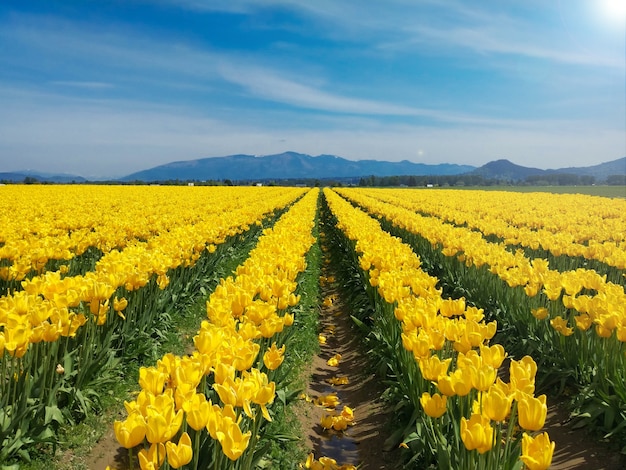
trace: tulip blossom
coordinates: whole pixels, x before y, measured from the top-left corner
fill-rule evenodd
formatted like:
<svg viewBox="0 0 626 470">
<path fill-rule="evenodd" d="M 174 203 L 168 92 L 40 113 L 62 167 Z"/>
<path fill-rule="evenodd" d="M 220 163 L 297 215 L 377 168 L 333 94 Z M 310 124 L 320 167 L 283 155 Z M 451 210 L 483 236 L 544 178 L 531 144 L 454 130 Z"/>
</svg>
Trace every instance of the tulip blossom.
<svg viewBox="0 0 626 470">
<path fill-rule="evenodd" d="M 157 470 L 161 467 L 165 460 L 166 451 L 165 446 L 162 442 L 157 444 L 152 444 L 148 450 L 144 449 L 140 450 L 138 454 L 138 458 L 140 465 L 141 470 Z"/>
<path fill-rule="evenodd" d="M 546 395 L 542 395 L 536 398 L 529 395 L 523 395 L 518 400 L 518 418 L 520 426 L 524 429 L 532 431 L 539 431 L 544 425 L 547 413 L 546 399 Z"/>
<path fill-rule="evenodd" d="M 424 392 L 420 398 L 420 402 L 423 408 L 425 413 L 429 416 L 433 418 L 438 418 L 442 416 L 446 411 L 447 397 L 435 393 L 432 397 L 428 392 Z"/>
<path fill-rule="evenodd" d="M 494 432 L 489 419 L 485 416 L 478 414 L 473 414 L 468 421 L 465 417 L 461 417 L 461 438 L 465 446 L 469 450 L 477 449 L 479 453 L 483 454 L 491 449 L 493 444 L 493 436 Z"/>
<path fill-rule="evenodd" d="M 241 456 L 248 446 L 251 435 L 250 431 L 243 434 L 238 424 L 231 419 L 230 418 L 223 419 L 221 428 L 217 434 L 218 439 L 222 447 L 223 452 L 230 460 L 235 461 Z"/>
<path fill-rule="evenodd" d="M 544 470 L 549 468 L 551 464 L 555 446 L 555 442 L 551 442 L 547 433 L 543 433 L 533 438 L 526 433 L 524 433 L 522 437 L 522 455 L 519 457 L 530 470 Z"/>
<path fill-rule="evenodd" d="M 273 343 L 271 347 L 264 353 L 263 357 L 263 361 L 268 370 L 274 370 L 278 368 L 282 363 L 284 359 L 285 346 L 284 344 L 281 348 L 277 348 L 276 343 Z"/>
<path fill-rule="evenodd" d="M 180 438 L 178 444 L 174 444 L 169 440 L 166 444 L 167 459 L 169 464 L 172 468 L 177 469 L 191 462 L 193 456 L 193 452 L 189 435 L 185 431 Z"/>
<path fill-rule="evenodd" d="M 212 405 L 210 401 L 207 401 L 205 395 L 201 393 L 195 393 L 190 400 L 183 403 L 183 410 L 185 411 L 186 421 L 189 426 L 194 430 L 199 431 L 207 425 L 209 417 L 209 410 Z"/>
<path fill-rule="evenodd" d="M 144 418 L 138 411 L 131 412 L 125 421 L 114 421 L 114 430 L 116 438 L 122 447 L 129 449 L 139 445 L 144 439 L 146 431 L 146 424 Z"/>
<path fill-rule="evenodd" d="M 334 356 L 327 360 L 327 364 L 332 367 L 337 367 L 341 358 L 341 354 L 335 354 Z"/>
</svg>

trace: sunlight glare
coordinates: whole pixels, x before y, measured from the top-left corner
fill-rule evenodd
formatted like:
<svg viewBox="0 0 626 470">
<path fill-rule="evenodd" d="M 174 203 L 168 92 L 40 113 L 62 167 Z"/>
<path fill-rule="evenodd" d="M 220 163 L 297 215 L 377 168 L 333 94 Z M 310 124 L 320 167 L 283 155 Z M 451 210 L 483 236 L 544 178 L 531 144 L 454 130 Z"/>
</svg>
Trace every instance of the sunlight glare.
<svg viewBox="0 0 626 470">
<path fill-rule="evenodd" d="M 598 3 L 603 15 L 608 19 L 614 22 L 619 23 L 626 23 L 626 0 L 600 0 Z"/>
</svg>

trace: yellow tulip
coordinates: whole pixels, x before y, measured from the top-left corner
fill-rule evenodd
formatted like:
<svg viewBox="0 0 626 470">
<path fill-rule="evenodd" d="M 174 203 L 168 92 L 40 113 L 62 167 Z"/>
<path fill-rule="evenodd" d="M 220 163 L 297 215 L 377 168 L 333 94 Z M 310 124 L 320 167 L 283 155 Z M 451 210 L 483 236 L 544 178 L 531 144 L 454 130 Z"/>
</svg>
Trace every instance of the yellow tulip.
<svg viewBox="0 0 626 470">
<path fill-rule="evenodd" d="M 207 425 L 209 418 L 211 403 L 207 401 L 205 395 L 201 393 L 195 393 L 191 399 L 183 403 L 183 410 L 185 411 L 186 421 L 189 426 L 194 430 L 199 431 Z"/>
<path fill-rule="evenodd" d="M 433 381 L 437 381 L 441 376 L 446 375 L 449 365 L 452 360 L 451 358 L 441 361 L 439 357 L 434 355 L 427 359 L 423 359 L 419 360 L 419 364 L 422 375 L 426 380 Z"/>
<path fill-rule="evenodd" d="M 472 450 L 476 449 L 481 455 L 491 449 L 493 444 L 493 429 L 490 424 L 490 420 L 486 416 L 478 414 L 472 414 L 469 420 L 464 417 L 461 418 L 461 438 L 467 450 Z"/>
<path fill-rule="evenodd" d="M 546 395 L 542 395 L 536 398 L 527 394 L 523 394 L 518 400 L 518 419 L 520 426 L 524 429 L 532 431 L 539 431 L 544 425 L 547 413 L 546 399 Z"/>
<path fill-rule="evenodd" d="M 482 395 L 482 411 L 491 420 L 499 422 L 504 421 L 508 415 L 509 415 L 512 403 L 512 398 L 505 394 L 499 386 L 492 386 L 487 392 Z"/>
<path fill-rule="evenodd" d="M 424 392 L 420 398 L 420 402 L 423 408 L 425 413 L 429 416 L 433 418 L 439 418 L 446 412 L 447 398 L 444 394 L 443 398 L 440 394 L 434 394 L 432 397 L 429 392 Z"/>
<path fill-rule="evenodd" d="M 558 332 L 564 336 L 568 336 L 572 335 L 574 331 L 573 328 L 567 326 L 567 320 L 562 317 L 558 316 L 550 320 L 551 326 Z"/>
<path fill-rule="evenodd" d="M 465 298 L 461 298 L 457 299 L 446 299 L 442 300 L 439 309 L 440 314 L 445 317 L 449 317 L 461 315 L 465 312 L 466 305 L 465 302 Z"/>
<path fill-rule="evenodd" d="M 519 459 L 531 470 L 544 470 L 550 467 L 555 446 L 555 443 L 550 441 L 547 433 L 543 433 L 533 438 L 526 433 L 524 433 L 522 437 L 522 454 Z"/>
<path fill-rule="evenodd" d="M 470 368 L 471 376 L 472 386 L 479 391 L 487 391 L 495 381 L 497 374 L 497 370 L 489 365 L 484 364 L 477 368 L 473 367 Z"/>
<path fill-rule="evenodd" d="M 315 400 L 315 404 L 322 407 L 329 409 L 333 409 L 338 406 L 340 402 L 336 393 L 330 393 L 332 394 L 323 395 L 319 397 Z"/>
<path fill-rule="evenodd" d="M 335 354 L 334 356 L 327 360 L 327 364 L 332 367 L 337 367 L 341 358 L 341 354 Z"/>
<path fill-rule="evenodd" d="M 220 399 L 224 404 L 229 404 L 233 406 L 237 406 L 238 400 L 237 389 L 239 388 L 237 385 L 237 381 L 241 382 L 241 378 L 237 378 L 234 380 L 227 378 L 222 385 L 218 383 L 213 384 L 213 389 L 217 392 Z"/>
<path fill-rule="evenodd" d="M 546 319 L 549 315 L 549 310 L 544 307 L 538 307 L 540 308 L 533 309 L 532 308 L 531 313 L 537 320 L 542 320 Z"/>
<path fill-rule="evenodd" d="M 154 367 L 141 367 L 139 371 L 139 383 L 140 387 L 156 396 L 163 392 L 167 378 L 167 374 Z"/>
<path fill-rule="evenodd" d="M 122 447 L 129 449 L 139 445 L 145 437 L 146 429 L 146 424 L 144 418 L 138 410 L 129 414 L 129 415 L 125 421 L 114 421 L 114 430 L 116 438 Z"/>
<path fill-rule="evenodd" d="M 278 368 L 282 363 L 284 359 L 285 345 L 278 349 L 276 343 L 273 343 L 270 349 L 265 352 L 263 359 L 264 364 L 268 370 L 274 370 Z"/>
<path fill-rule="evenodd" d="M 585 331 L 589 329 L 592 323 L 592 319 L 591 318 L 588 314 L 584 313 L 583 314 L 575 316 L 574 317 L 575 323 L 577 328 L 581 330 Z"/>
<path fill-rule="evenodd" d="M 444 375 L 446 376 L 441 376 L 437 382 L 437 386 L 440 392 L 445 395 L 449 397 L 455 396 L 456 394 L 453 383 L 451 375 Z"/>
<path fill-rule="evenodd" d="M 138 458 L 140 465 L 141 470 L 157 470 L 161 467 L 165 460 L 166 452 L 165 445 L 162 443 L 153 443 L 148 450 L 144 449 L 140 450 L 138 454 Z"/>
<path fill-rule="evenodd" d="M 333 427 L 334 423 L 334 417 L 333 415 L 329 415 L 323 414 L 320 420 L 320 423 L 323 429 L 330 429 Z"/>
<path fill-rule="evenodd" d="M 160 290 L 163 290 L 169 285 L 170 281 L 169 277 L 165 274 L 159 274 L 157 278 L 157 284 Z"/>
<path fill-rule="evenodd" d="M 174 403 L 172 398 L 168 398 L 171 404 L 161 399 L 167 395 L 161 395 L 156 398 L 154 405 L 148 405 L 147 409 L 146 424 L 146 439 L 151 443 L 163 443 L 171 439 L 178 431 L 182 424 L 183 414 L 183 410 L 174 411 Z"/>
<path fill-rule="evenodd" d="M 224 419 L 222 422 L 222 428 L 218 433 L 218 439 L 222 447 L 223 452 L 231 461 L 235 461 L 241 456 L 248 446 L 251 435 L 251 432 L 242 433 L 238 424 L 231 419 Z"/>
<path fill-rule="evenodd" d="M 537 366 L 534 360 L 529 356 L 524 356 L 520 361 L 512 360 L 509 367 L 510 373 L 510 381 L 511 391 L 514 392 L 519 391 L 528 394 L 534 393 L 535 385 L 535 378 Z"/>
<path fill-rule="evenodd" d="M 246 341 L 240 341 L 242 342 L 237 341 L 236 348 L 237 353 L 233 362 L 233 366 L 240 371 L 244 371 L 250 369 L 255 361 L 258 355 L 260 349 L 260 345 L 250 340 Z"/>
<path fill-rule="evenodd" d="M 191 440 L 188 434 L 185 431 L 180 438 L 178 444 L 175 444 L 170 441 L 166 443 L 167 460 L 171 467 L 177 469 L 191 462 L 193 456 L 193 452 L 191 444 Z"/>
<path fill-rule="evenodd" d="M 217 440 L 218 438 L 217 434 L 219 429 L 221 428 L 222 418 L 222 409 L 216 404 L 212 405 L 210 399 L 208 402 L 209 406 L 208 413 L 208 417 L 206 427 L 207 430 L 212 439 Z"/>
<path fill-rule="evenodd" d="M 116 312 L 120 312 L 124 310 L 127 307 L 128 303 L 127 299 L 123 297 L 119 300 L 117 296 L 114 299 L 113 303 L 113 307 Z"/>
<path fill-rule="evenodd" d="M 483 363 L 495 368 L 499 368 L 502 364 L 507 355 L 502 345 L 497 344 L 490 346 L 479 345 L 480 353 Z"/>
<path fill-rule="evenodd" d="M 346 377 L 332 377 L 328 379 L 325 380 L 332 385 L 346 385 L 349 383 L 349 379 Z"/>
<path fill-rule="evenodd" d="M 463 397 L 469 394 L 472 389 L 472 373 L 469 367 L 465 369 L 458 369 L 450 376 L 451 380 L 451 384 L 456 395 Z"/>
</svg>

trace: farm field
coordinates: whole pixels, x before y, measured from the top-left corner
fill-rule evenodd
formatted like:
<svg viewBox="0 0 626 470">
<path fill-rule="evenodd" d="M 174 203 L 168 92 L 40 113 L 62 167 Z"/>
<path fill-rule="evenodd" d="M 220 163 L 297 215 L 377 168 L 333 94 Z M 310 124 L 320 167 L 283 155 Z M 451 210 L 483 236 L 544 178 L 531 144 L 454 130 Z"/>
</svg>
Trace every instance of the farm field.
<svg viewBox="0 0 626 470">
<path fill-rule="evenodd" d="M 530 192 L 546 192 L 558 194 L 580 194 L 605 197 L 614 198 L 626 198 L 626 187 L 617 185 L 613 186 L 603 185 L 595 185 L 591 186 L 491 186 L 464 188 L 458 188 L 459 190 L 482 191 L 502 191 L 521 192 L 525 193 Z"/>
<path fill-rule="evenodd" d="M 174 468 L 197 469 L 298 468 L 455 468 L 462 469 L 623 468 L 626 438 L 626 200 L 593 195 L 430 189 L 207 187 L 4 186 L 0 194 L 0 468 Z M 107 431 L 83 448 L 69 437 L 102 414 L 108 416 Z M 579 440 L 596 454 L 575 460 L 563 436 Z M 552 434 L 554 405 L 572 431 Z"/>
</svg>

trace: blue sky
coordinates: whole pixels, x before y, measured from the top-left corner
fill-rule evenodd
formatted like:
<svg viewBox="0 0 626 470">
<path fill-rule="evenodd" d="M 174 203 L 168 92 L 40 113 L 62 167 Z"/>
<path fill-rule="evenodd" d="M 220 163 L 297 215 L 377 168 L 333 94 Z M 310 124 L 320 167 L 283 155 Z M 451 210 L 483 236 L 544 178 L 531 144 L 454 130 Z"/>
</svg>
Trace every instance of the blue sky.
<svg viewBox="0 0 626 470">
<path fill-rule="evenodd" d="M 140 0 L 96 1 L 2 0 L 0 12 L 0 172 L 28 169 L 76 174 L 91 178 L 117 177 L 167 162 L 241 153 L 263 155 L 291 150 L 313 155 L 334 154 L 347 158 L 479 165 L 504 157 L 518 164 L 542 168 L 594 165 L 626 156 L 626 14 L 609 5 L 626 0 Z"/>
</svg>

